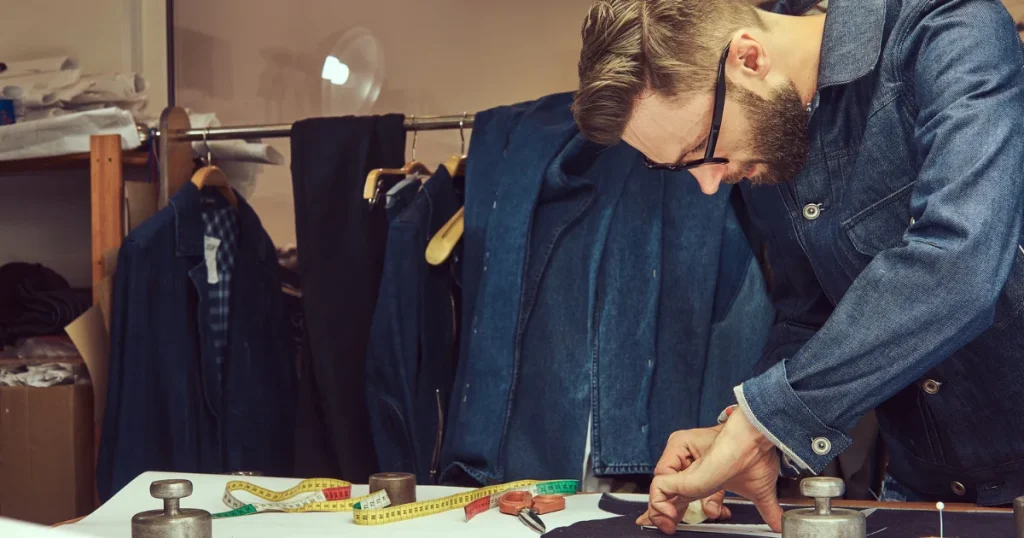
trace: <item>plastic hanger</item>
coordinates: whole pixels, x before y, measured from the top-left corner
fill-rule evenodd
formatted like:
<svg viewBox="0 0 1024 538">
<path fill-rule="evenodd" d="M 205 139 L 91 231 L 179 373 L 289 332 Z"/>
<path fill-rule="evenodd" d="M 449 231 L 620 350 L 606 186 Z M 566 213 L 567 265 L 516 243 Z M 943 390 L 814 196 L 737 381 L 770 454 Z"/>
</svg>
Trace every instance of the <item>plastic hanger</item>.
<svg viewBox="0 0 1024 538">
<path fill-rule="evenodd" d="M 395 176 L 404 177 L 413 174 L 429 177 L 432 173 L 426 166 L 415 159 L 417 135 L 418 131 L 415 130 L 414 116 L 412 116 L 413 124 L 412 160 L 399 169 L 376 169 L 371 171 L 368 175 L 364 185 L 364 191 L 363 196 L 368 202 L 371 207 L 375 206 L 379 201 L 381 197 L 381 193 L 387 190 L 381 188 L 380 181 L 382 177 Z"/>
<path fill-rule="evenodd" d="M 191 179 L 191 183 L 196 186 L 198 190 L 202 191 L 206 187 L 215 187 L 225 198 L 233 208 L 237 209 L 238 205 L 238 200 L 233 190 L 230 186 L 227 176 L 220 168 L 212 164 L 212 153 L 208 144 L 207 137 L 208 129 L 203 132 L 203 140 L 207 150 L 207 165 L 201 168 L 194 173 Z"/>
<path fill-rule="evenodd" d="M 425 256 L 428 263 L 436 266 L 445 262 L 451 255 L 464 233 L 464 207 L 462 207 L 449 219 L 430 240 L 426 250 Z M 464 120 L 467 114 L 463 114 L 463 119 L 460 123 L 460 136 L 462 144 L 461 155 L 452 157 L 444 164 L 453 178 L 464 176 L 467 157 L 465 151 Z"/>
</svg>

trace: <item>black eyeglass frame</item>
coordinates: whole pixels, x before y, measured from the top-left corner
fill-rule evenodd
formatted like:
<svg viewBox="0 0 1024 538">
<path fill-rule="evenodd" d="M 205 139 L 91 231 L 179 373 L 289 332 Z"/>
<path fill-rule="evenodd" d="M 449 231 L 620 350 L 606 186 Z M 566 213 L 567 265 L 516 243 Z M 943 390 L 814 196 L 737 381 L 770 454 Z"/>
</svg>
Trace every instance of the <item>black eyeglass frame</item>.
<svg viewBox="0 0 1024 538">
<path fill-rule="evenodd" d="M 645 156 L 643 161 L 648 169 L 674 171 L 688 170 L 707 165 L 727 164 L 729 160 L 725 158 L 718 158 L 714 157 L 721 126 L 724 107 L 726 86 L 725 81 L 725 67 L 731 45 L 726 45 L 719 61 L 712 121 L 705 154 L 703 158 L 681 163 L 669 164 L 654 163 Z"/>
</svg>

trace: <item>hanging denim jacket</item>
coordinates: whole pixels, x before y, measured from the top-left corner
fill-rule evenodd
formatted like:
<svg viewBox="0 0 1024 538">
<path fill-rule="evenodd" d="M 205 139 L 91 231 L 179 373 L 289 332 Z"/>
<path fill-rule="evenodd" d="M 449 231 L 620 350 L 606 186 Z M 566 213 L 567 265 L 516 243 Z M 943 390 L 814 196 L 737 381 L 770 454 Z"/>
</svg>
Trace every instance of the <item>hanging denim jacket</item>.
<svg viewBox="0 0 1024 538">
<path fill-rule="evenodd" d="M 457 253 L 438 266 L 427 264 L 425 253 L 428 242 L 459 208 L 461 201 L 452 178 L 444 167 L 439 168 L 411 200 L 390 219 L 383 274 L 369 339 L 366 373 L 367 402 L 375 450 L 381 469 L 391 472 L 408 472 L 416 474 L 419 485 L 436 481 L 444 422 L 455 370 L 458 346 L 456 318 L 460 292 L 455 276 Z"/>
<path fill-rule="evenodd" d="M 692 178 L 645 169 L 640 154 L 624 144 L 606 148 L 587 142 L 576 130 L 569 108 L 572 95 L 562 94 L 483 112 L 476 117 L 467 170 L 463 271 L 463 338 L 442 458 L 443 482 L 493 483 L 523 478 L 576 478 L 582 470 L 589 422 L 593 468 L 598 475 L 651 473 L 672 431 L 711 424 L 731 398 L 731 385 L 746 378 L 759 357 L 774 317 L 760 270 L 741 227 L 727 187 L 711 198 L 701 194 Z"/>
<path fill-rule="evenodd" d="M 295 357 L 285 318 L 275 250 L 253 209 L 239 196 L 237 209 L 224 211 L 225 202 L 220 195 L 203 193 L 187 182 L 163 209 L 130 233 L 119 252 L 112 303 L 110 364 L 107 397 L 97 463 L 97 484 L 101 500 L 106 500 L 142 472 L 153 470 L 206 473 L 258 471 L 268 475 L 287 476 L 291 471 L 295 413 Z M 212 257 L 204 248 L 214 243 L 219 255 L 230 251 L 234 255 Z M 203 217 L 213 213 L 229 217 L 222 222 Z M 221 286 L 229 277 L 231 286 Z"/>
</svg>

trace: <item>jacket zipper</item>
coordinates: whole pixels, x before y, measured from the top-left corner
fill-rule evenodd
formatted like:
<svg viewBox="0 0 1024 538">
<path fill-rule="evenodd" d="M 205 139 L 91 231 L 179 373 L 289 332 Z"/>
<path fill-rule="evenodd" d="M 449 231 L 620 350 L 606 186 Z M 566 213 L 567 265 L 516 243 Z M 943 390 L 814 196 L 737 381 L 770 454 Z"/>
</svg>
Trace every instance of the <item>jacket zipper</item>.
<svg viewBox="0 0 1024 538">
<path fill-rule="evenodd" d="M 444 426 L 444 410 L 439 389 L 435 389 L 435 394 L 438 418 L 438 424 L 435 436 L 435 442 L 431 466 L 429 473 L 434 484 L 437 484 L 437 476 L 439 472 L 440 454 L 443 442 Z M 459 342 L 458 335 L 458 323 L 454 292 L 449 288 L 449 298 L 451 306 L 452 318 L 452 327 L 453 347 L 453 354 L 458 352 L 457 346 Z M 454 273 L 454 262 L 450 264 L 450 270 Z M 453 274 L 452 282 L 454 283 L 455 279 Z"/>
<path fill-rule="evenodd" d="M 440 392 L 439 388 L 435 390 L 438 418 L 438 427 L 436 432 L 434 448 L 430 473 L 433 484 L 437 484 L 437 475 L 439 471 L 439 462 L 443 436 L 444 424 L 444 416 Z"/>
</svg>

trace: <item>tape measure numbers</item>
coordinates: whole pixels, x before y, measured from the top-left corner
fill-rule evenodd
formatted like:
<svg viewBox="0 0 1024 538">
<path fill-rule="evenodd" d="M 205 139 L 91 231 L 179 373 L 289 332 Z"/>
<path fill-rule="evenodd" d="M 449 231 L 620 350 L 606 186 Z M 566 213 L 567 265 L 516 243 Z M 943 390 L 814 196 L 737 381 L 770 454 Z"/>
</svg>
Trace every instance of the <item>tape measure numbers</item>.
<svg viewBox="0 0 1024 538">
<path fill-rule="evenodd" d="M 540 481 L 528 480 L 486 487 L 437 499 L 381 508 L 364 508 L 361 504 L 353 507 L 354 522 L 359 525 L 379 525 L 423 517 L 461 508 L 465 510 L 466 520 L 471 519 L 477 515 L 496 506 L 500 495 L 509 491 L 528 491 L 534 494 L 552 494 L 569 495 L 577 493 L 578 482 L 573 480 L 538 482 Z"/>
<path fill-rule="evenodd" d="M 352 483 L 334 479 L 308 479 L 287 490 L 278 492 L 244 481 L 231 481 L 226 485 L 223 501 L 231 510 L 213 514 L 214 518 L 236 517 L 271 511 L 296 513 L 303 512 L 352 512 L 354 521 L 358 525 L 371 526 L 409 520 L 463 508 L 467 521 L 480 514 L 497 506 L 500 495 L 509 491 L 526 491 L 536 495 L 571 495 L 577 492 L 578 480 L 543 481 L 527 480 L 486 487 L 437 499 L 392 506 L 386 492 L 382 490 L 366 496 L 351 498 Z M 244 503 L 234 495 L 242 491 L 266 501 L 261 503 Z"/>
<path fill-rule="evenodd" d="M 389 502 L 386 493 L 382 491 L 355 499 L 351 498 L 351 483 L 334 479 L 308 479 L 287 490 L 278 492 L 244 481 L 231 481 L 227 483 L 222 501 L 232 510 L 211 515 L 215 518 L 235 517 L 269 511 L 297 513 L 302 512 L 330 512 L 351 511 L 354 505 L 361 502 L 369 506 L 386 506 Z M 267 502 L 261 503 L 243 503 L 234 494 L 241 491 L 246 492 Z"/>
</svg>

